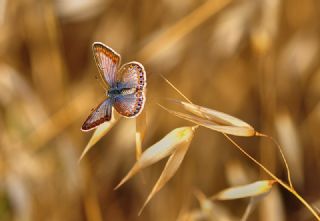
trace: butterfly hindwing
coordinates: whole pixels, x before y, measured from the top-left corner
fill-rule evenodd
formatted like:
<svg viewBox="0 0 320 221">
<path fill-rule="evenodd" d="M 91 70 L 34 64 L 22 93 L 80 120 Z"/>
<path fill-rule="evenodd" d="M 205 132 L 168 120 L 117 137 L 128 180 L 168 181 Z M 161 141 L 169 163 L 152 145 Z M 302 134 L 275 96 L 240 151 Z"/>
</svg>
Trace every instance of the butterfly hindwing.
<svg viewBox="0 0 320 221">
<path fill-rule="evenodd" d="M 92 47 L 95 60 L 97 65 L 99 69 L 100 74 L 103 80 L 111 87 L 115 85 L 118 66 L 120 65 L 120 62 L 121 58 L 119 54 L 112 49 L 102 43 L 98 42 L 94 42 Z"/>
<path fill-rule="evenodd" d="M 118 112 L 125 117 L 134 117 L 140 114 L 144 106 L 145 102 L 145 97 L 146 77 L 146 73 L 143 65 L 138 62 L 130 62 L 123 65 L 118 72 L 117 81 L 120 82 L 121 88 L 126 88 L 129 93 L 127 94 L 125 93 L 121 95 L 116 97 L 114 101 L 114 106 L 117 111 Z"/>
<path fill-rule="evenodd" d="M 84 131 L 87 131 L 95 128 L 106 121 L 108 121 L 111 119 L 112 111 L 112 100 L 110 99 L 106 99 L 106 100 L 99 104 L 98 107 L 95 108 L 83 124 L 81 129 Z"/>
<path fill-rule="evenodd" d="M 136 91 L 135 93 L 123 95 L 116 97 L 114 101 L 114 107 L 117 111 L 119 113 L 123 116 L 128 118 L 135 117 L 139 115 L 143 109 L 145 102 L 145 95 L 143 91 Z"/>
</svg>

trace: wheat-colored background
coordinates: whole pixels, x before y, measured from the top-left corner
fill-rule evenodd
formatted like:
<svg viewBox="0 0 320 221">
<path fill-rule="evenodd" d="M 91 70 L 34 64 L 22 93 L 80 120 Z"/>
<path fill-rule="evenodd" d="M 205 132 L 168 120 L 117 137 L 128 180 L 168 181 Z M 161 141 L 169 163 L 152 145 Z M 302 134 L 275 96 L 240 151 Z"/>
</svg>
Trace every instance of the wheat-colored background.
<svg viewBox="0 0 320 221">
<path fill-rule="evenodd" d="M 136 60 L 144 64 L 148 75 L 147 133 L 142 147 L 147 148 L 174 128 L 191 124 L 169 114 L 155 104 L 167 98 L 183 99 L 158 76 L 162 74 L 195 103 L 231 114 L 251 124 L 258 130 L 273 136 L 281 143 L 291 169 L 294 186 L 313 205 L 319 205 L 320 189 L 320 141 L 319 137 L 320 125 L 320 6 L 317 0 L 245 0 L 241 1 L 219 0 L 198 1 L 194 0 L 128 0 L 43 0 L 0 0 L 0 221 L 81 220 L 95 221 L 108 220 L 182 220 L 185 214 L 192 213 L 195 220 L 240 220 L 248 200 L 215 203 L 205 212 L 201 211 L 193 191 L 199 190 L 208 196 L 228 187 L 269 178 L 230 144 L 221 134 L 202 128 L 198 129 L 186 157 L 176 175 L 150 202 L 139 218 L 137 214 L 164 166 L 164 162 L 148 168 L 116 191 L 114 187 L 128 171 L 135 161 L 135 121 L 123 119 L 91 150 L 78 165 L 78 159 L 90 137 L 90 133 L 81 132 L 80 127 L 92 108 L 105 98 L 105 93 L 96 79 L 98 72 L 92 57 L 91 44 L 100 40 L 122 54 L 122 62 Z M 298 200 L 277 185 L 259 205 L 249 220 L 275 221 L 292 220 L 313 220 L 312 216 Z M 235 138 L 238 142 L 245 146 L 247 151 L 282 178 L 286 178 L 284 167 L 276 147 L 268 140 L 261 138 Z"/>
</svg>

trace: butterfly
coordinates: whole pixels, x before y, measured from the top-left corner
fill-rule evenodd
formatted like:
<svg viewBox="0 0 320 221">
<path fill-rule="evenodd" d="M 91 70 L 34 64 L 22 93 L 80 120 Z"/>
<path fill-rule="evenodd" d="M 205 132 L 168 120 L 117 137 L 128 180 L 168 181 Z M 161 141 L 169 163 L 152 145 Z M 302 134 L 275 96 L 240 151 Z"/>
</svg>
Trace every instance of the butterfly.
<svg viewBox="0 0 320 221">
<path fill-rule="evenodd" d="M 84 122 L 81 129 L 84 131 L 88 131 L 93 129 L 105 122 L 110 120 L 112 115 L 112 106 L 121 115 L 128 118 L 132 118 L 138 116 L 143 110 L 146 99 L 145 92 L 146 94 L 146 71 L 141 63 L 133 61 L 123 64 L 120 68 L 121 56 L 111 48 L 100 42 L 94 42 L 92 46 L 93 53 L 96 64 L 99 70 L 99 73 L 104 83 L 107 87 L 106 92 L 107 98 L 96 107 Z"/>
</svg>

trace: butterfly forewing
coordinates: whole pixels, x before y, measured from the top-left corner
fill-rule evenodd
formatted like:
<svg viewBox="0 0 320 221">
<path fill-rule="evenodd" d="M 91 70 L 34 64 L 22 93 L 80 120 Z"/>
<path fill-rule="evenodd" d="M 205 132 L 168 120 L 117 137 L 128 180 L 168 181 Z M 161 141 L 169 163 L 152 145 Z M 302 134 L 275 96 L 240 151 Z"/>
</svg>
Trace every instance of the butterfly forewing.
<svg viewBox="0 0 320 221">
<path fill-rule="evenodd" d="M 120 69 L 117 75 L 117 80 L 119 81 L 127 87 L 130 88 L 136 88 L 139 90 L 143 90 L 146 85 L 146 73 L 144 69 L 143 65 L 137 62 L 131 62 L 124 64 Z"/>
<path fill-rule="evenodd" d="M 121 58 L 119 54 L 112 49 L 102 43 L 98 42 L 95 42 L 92 47 L 95 60 L 97 65 L 99 69 L 100 74 L 102 78 L 108 85 L 110 87 L 114 86 L 116 82 L 116 76 L 118 67 L 120 63 Z"/>
<path fill-rule="evenodd" d="M 106 100 L 102 102 L 99 106 L 95 108 L 83 124 L 81 129 L 84 131 L 87 131 L 95 128 L 99 125 L 105 122 L 105 121 L 109 121 L 111 119 L 112 109 L 112 100 L 110 99 L 106 99 Z"/>
</svg>

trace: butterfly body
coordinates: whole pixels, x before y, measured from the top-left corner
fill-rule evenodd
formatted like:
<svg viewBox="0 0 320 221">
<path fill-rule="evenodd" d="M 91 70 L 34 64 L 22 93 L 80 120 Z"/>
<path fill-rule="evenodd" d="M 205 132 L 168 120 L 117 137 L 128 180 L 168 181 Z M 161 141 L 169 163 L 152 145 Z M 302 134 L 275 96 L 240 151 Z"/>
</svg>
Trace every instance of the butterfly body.
<svg viewBox="0 0 320 221">
<path fill-rule="evenodd" d="M 138 62 L 130 62 L 123 65 L 119 69 L 120 61 L 120 55 L 112 49 L 100 42 L 93 43 L 94 58 L 99 69 L 101 78 L 108 88 L 106 92 L 107 99 L 105 100 L 95 108 L 84 123 L 81 129 L 87 131 L 95 128 L 104 122 L 111 120 L 112 108 L 113 106 L 119 114 L 125 117 L 130 118 L 138 116 L 143 109 L 145 103 L 146 73 L 142 64 Z"/>
<path fill-rule="evenodd" d="M 120 96 L 123 95 L 131 94 L 136 92 L 137 91 L 136 88 L 131 88 L 120 82 L 116 82 L 116 86 L 110 88 L 107 92 L 107 96 L 111 98 L 114 98 L 120 95 Z"/>
</svg>

